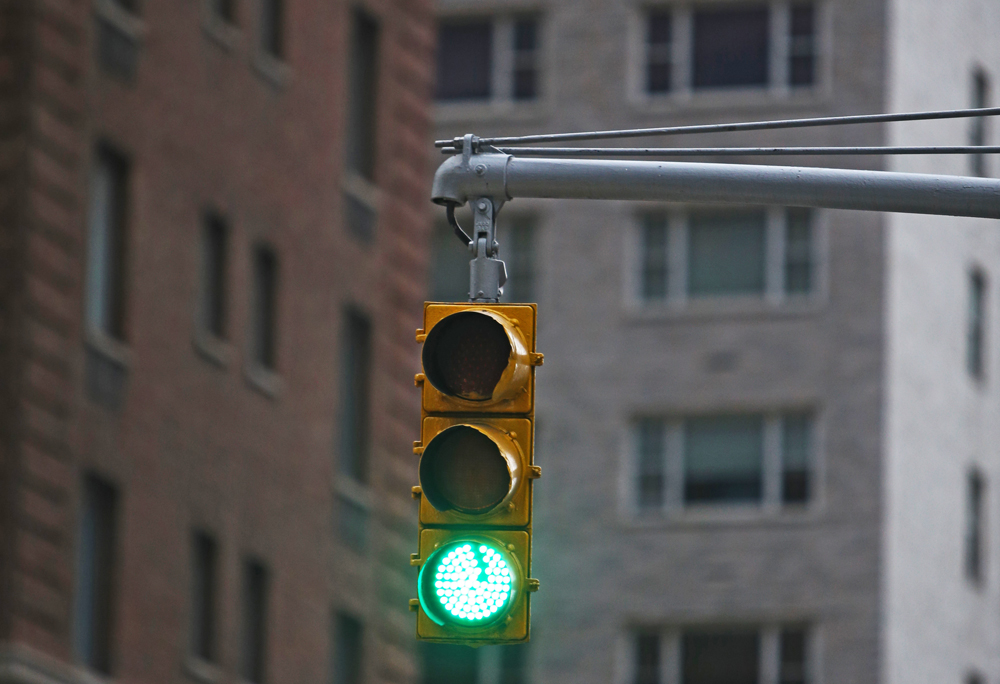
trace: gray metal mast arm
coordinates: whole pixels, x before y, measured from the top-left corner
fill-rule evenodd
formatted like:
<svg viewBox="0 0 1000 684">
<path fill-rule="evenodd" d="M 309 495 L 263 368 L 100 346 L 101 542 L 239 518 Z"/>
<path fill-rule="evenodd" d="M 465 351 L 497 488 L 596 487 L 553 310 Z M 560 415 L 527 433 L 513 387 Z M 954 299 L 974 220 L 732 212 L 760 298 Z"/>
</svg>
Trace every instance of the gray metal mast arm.
<svg viewBox="0 0 1000 684">
<path fill-rule="evenodd" d="M 547 198 L 637 200 L 791 206 L 1000 218 L 1000 179 L 946 176 L 861 170 L 735 164 L 533 158 L 522 158 L 500 153 L 458 154 L 445 161 L 435 173 L 431 199 L 438 204 L 465 204 L 471 199 L 490 198 L 497 206 L 513 198 Z"/>
</svg>

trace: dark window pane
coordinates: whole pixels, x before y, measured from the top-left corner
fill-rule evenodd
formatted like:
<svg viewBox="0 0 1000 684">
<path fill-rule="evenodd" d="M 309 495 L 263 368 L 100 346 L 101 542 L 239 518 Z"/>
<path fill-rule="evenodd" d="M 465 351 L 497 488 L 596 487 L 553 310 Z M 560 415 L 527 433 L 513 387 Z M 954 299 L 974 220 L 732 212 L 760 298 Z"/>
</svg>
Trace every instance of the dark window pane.
<svg viewBox="0 0 1000 684">
<path fill-rule="evenodd" d="M 527 684 L 528 680 L 527 664 L 529 644 L 524 644 L 500 646 L 500 671 L 499 684 Z"/>
<path fill-rule="evenodd" d="M 139 7 L 139 0 L 112 0 L 122 8 L 132 13 L 138 13 Z"/>
<path fill-rule="evenodd" d="M 349 308 L 345 314 L 341 376 L 341 420 L 340 424 L 341 442 L 340 464 L 341 472 L 362 483 L 367 483 L 369 474 L 371 353 L 372 338 L 370 318 L 358 311 Z"/>
<path fill-rule="evenodd" d="M 268 576 L 266 568 L 257 561 L 249 560 L 244 562 L 243 575 L 243 588 L 242 615 L 243 619 L 240 661 L 240 673 L 244 680 L 253 684 L 260 684 L 264 682 L 266 664 L 267 626 Z"/>
<path fill-rule="evenodd" d="M 519 218 L 508 225 L 500 241 L 500 251 L 506 267 L 508 277 L 502 298 L 503 302 L 531 302 L 534 298 L 534 226 L 529 218 Z"/>
<path fill-rule="evenodd" d="M 221 19 L 227 23 L 236 23 L 236 4 L 237 0 L 214 0 L 213 7 L 215 14 Z"/>
<path fill-rule="evenodd" d="M 660 684 L 661 657 L 660 650 L 661 637 L 657 632 L 643 632 L 636 635 L 635 648 L 635 684 Z"/>
<path fill-rule="evenodd" d="M 782 419 L 782 500 L 786 503 L 803 503 L 808 501 L 810 494 L 812 439 L 812 416 L 808 414 L 787 414 Z"/>
<path fill-rule="evenodd" d="M 260 48 L 266 53 L 280 59 L 284 57 L 284 0 L 260 0 Z"/>
<path fill-rule="evenodd" d="M 470 277 L 470 268 L 469 263 L 472 257 L 467 246 L 463 246 L 462 242 L 458 239 L 452 227 L 446 223 L 438 223 L 435 228 L 432 246 L 432 264 L 430 276 L 430 296 L 432 300 L 440 302 L 458 302 L 468 300 Z"/>
<path fill-rule="evenodd" d="M 779 684 L 807 684 L 808 680 L 807 657 L 807 635 L 804 628 L 783 628 L 780 635 L 780 661 Z"/>
<path fill-rule="evenodd" d="M 789 61 L 789 83 L 792 87 L 813 85 L 815 79 L 816 47 L 815 20 L 815 9 L 811 3 L 792 5 L 790 12 Z"/>
<path fill-rule="evenodd" d="M 646 74 L 646 88 L 648 93 L 662 93 L 669 92 L 672 86 L 672 16 L 669 11 L 651 11 L 647 17 Z"/>
<path fill-rule="evenodd" d="M 514 100 L 529 100 L 537 97 L 538 73 L 537 59 L 538 41 L 538 21 L 533 18 L 523 18 L 515 21 L 514 28 L 514 55 L 513 96 Z"/>
<path fill-rule="evenodd" d="M 694 11 L 693 62 L 693 87 L 698 88 L 749 86 L 763 86 L 768 83 L 769 51 L 769 13 L 766 7 L 738 9 L 707 9 Z"/>
<path fill-rule="evenodd" d="M 744 502 L 760 500 L 762 488 L 763 440 L 763 419 L 759 416 L 718 416 L 689 419 L 685 425 L 685 501 L 690 503 L 709 502 Z"/>
<path fill-rule="evenodd" d="M 969 289 L 969 304 L 967 342 L 967 365 L 968 371 L 973 378 L 980 379 L 984 375 L 985 331 L 985 305 L 986 283 L 985 276 L 978 271 L 971 274 Z"/>
<path fill-rule="evenodd" d="M 989 106 L 989 78 L 982 70 L 976 70 L 973 77 L 972 108 L 984 108 Z M 982 117 L 975 117 L 970 122 L 970 136 L 969 145 L 982 146 L 987 144 L 987 127 L 989 119 Z M 986 156 L 979 153 L 970 154 L 971 173 L 976 176 L 987 176 Z"/>
<path fill-rule="evenodd" d="M 89 237 L 87 263 L 87 319 L 90 327 L 118 340 L 125 340 L 126 285 L 127 215 L 129 164 L 124 156 L 107 146 L 102 145 L 98 149 L 90 180 L 89 197 Z"/>
<path fill-rule="evenodd" d="M 665 491 L 665 462 L 666 458 L 665 447 L 666 432 L 664 423 L 658 420 L 648 419 L 639 422 L 637 429 L 638 484 L 637 485 L 639 510 L 662 508 Z"/>
<path fill-rule="evenodd" d="M 347 547 L 358 553 L 363 553 L 367 546 L 367 532 L 369 515 L 367 508 L 345 496 L 340 496 L 339 501 L 339 509 L 338 514 L 340 539 L 345 543 Z"/>
<path fill-rule="evenodd" d="M 421 659 L 421 684 L 478 684 L 478 650 L 462 645 L 440 644 L 425 642 L 420 642 L 419 647 Z"/>
<path fill-rule="evenodd" d="M 113 619 L 115 603 L 114 589 L 116 585 L 118 493 L 114 485 L 90 473 L 84 478 L 82 492 L 82 506 L 79 520 L 74 627 L 74 648 L 77 659 L 86 666 L 103 674 L 111 674 Z"/>
<path fill-rule="evenodd" d="M 785 249 L 785 291 L 789 294 L 807 294 L 812 290 L 813 272 L 812 213 L 809 209 L 796 209 L 786 210 Z"/>
<path fill-rule="evenodd" d="M 666 217 L 661 214 L 644 216 L 643 227 L 641 289 L 643 300 L 662 300 L 667 296 L 668 286 L 668 227 Z"/>
<path fill-rule="evenodd" d="M 685 633 L 682 638 L 682 680 L 684 684 L 758 684 L 759 637 L 756 631 L 740 631 L 734 630 L 709 633 Z"/>
<path fill-rule="evenodd" d="M 348 167 L 352 170 L 371 181 L 375 180 L 377 127 L 378 60 L 380 35 L 379 26 L 375 19 L 360 9 L 354 8 L 352 14 L 351 49 L 349 71 L 348 116 L 346 141 Z"/>
<path fill-rule="evenodd" d="M 692 296 L 763 294 L 765 282 L 765 252 L 766 218 L 763 211 L 756 212 L 718 212 L 692 213 L 689 220 L 688 271 L 688 294 Z"/>
<path fill-rule="evenodd" d="M 348 191 L 343 194 L 345 213 L 345 222 L 350 233 L 364 243 L 369 243 L 373 242 L 377 221 L 377 214 L 373 207 Z"/>
<path fill-rule="evenodd" d="M 128 84 L 134 83 L 136 76 L 139 47 L 135 39 L 110 22 L 98 17 L 96 21 L 96 44 L 97 60 L 103 72 Z"/>
<path fill-rule="evenodd" d="M 436 96 L 438 100 L 487 99 L 491 97 L 492 44 L 492 23 L 488 21 L 441 21 L 438 30 L 437 69 L 437 83 Z"/>
<path fill-rule="evenodd" d="M 977 471 L 971 471 L 968 476 L 966 500 L 965 571 L 967 578 L 978 583 L 983 578 L 983 556 L 982 552 L 984 495 L 985 485 L 983 476 Z"/>
<path fill-rule="evenodd" d="M 361 684 L 363 673 L 364 631 L 362 623 L 354 617 L 342 613 L 338 613 L 335 620 L 335 640 L 334 684 Z"/>
<path fill-rule="evenodd" d="M 228 229 L 223 219 L 217 215 L 209 214 L 206 218 L 205 226 L 203 231 L 201 324 L 204 330 L 219 338 L 224 338 L 226 334 L 226 285 L 227 275 Z"/>
<path fill-rule="evenodd" d="M 258 247 L 255 252 L 254 264 L 255 282 L 254 303 L 255 307 L 254 328 L 254 351 L 256 363 L 265 368 L 273 370 L 276 366 L 277 280 L 278 276 L 276 255 L 269 247 Z"/>
<path fill-rule="evenodd" d="M 191 606 L 191 648 L 194 655 L 206 661 L 214 661 L 216 656 L 215 651 L 215 638 L 217 545 L 212 536 L 199 532 L 194 534 L 192 549 Z"/>
</svg>

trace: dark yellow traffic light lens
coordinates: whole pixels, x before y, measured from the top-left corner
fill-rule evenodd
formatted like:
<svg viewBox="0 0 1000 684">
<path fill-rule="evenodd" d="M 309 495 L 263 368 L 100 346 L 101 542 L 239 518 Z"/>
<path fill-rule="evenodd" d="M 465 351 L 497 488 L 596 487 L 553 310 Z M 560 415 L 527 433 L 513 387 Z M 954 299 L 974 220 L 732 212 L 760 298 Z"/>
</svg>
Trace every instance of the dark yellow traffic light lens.
<svg viewBox="0 0 1000 684">
<path fill-rule="evenodd" d="M 440 511 L 455 510 L 472 514 L 488 512 L 500 504 L 510 493 L 512 486 L 511 464 L 497 443 L 480 429 L 467 425 L 456 425 L 438 434 L 426 448 L 420 462 L 419 477 L 424 494 L 432 505 Z"/>
<path fill-rule="evenodd" d="M 438 622 L 472 626 L 488 625 L 503 616 L 513 603 L 518 583 L 517 572 L 510 558 L 499 545 L 487 541 L 468 540 L 449 544 L 435 552 L 421 570 L 419 582 L 420 601 L 426 612 Z"/>
<path fill-rule="evenodd" d="M 427 377 L 438 390 L 449 395 L 472 401 L 485 401 L 491 399 L 511 358 L 511 343 L 502 325 L 491 317 L 477 312 L 463 312 L 448 317 L 436 325 L 428 335 L 423 349 L 423 365 Z"/>
</svg>

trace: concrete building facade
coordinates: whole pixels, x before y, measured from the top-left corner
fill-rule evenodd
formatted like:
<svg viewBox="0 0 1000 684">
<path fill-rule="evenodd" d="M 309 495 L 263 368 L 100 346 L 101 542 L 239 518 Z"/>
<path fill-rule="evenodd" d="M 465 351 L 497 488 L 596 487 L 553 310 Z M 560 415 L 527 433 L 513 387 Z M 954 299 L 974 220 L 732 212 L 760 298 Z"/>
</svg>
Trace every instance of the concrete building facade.
<svg viewBox="0 0 1000 684">
<path fill-rule="evenodd" d="M 0 683 L 117 681 L 178 682 L 407 682 L 414 677 L 408 554 L 415 521 L 409 489 L 415 470 L 409 448 L 420 411 L 412 380 L 426 269 L 433 40 L 432 7 L 419 0 L 373 0 L 355 3 L 264 0 L 191 0 L 164 3 L 139 0 L 3 0 L 0 14 Z"/>
<path fill-rule="evenodd" d="M 513 298 L 539 302 L 539 347 L 547 361 L 538 374 L 537 460 L 545 472 L 536 485 L 534 573 L 539 579 L 527 667 L 515 674 L 487 663 L 461 681 L 616 682 L 620 684 L 1000 682 L 1000 535 L 997 483 L 998 237 L 991 221 L 849 212 L 514 199 L 500 213 L 501 257 L 513 262 Z M 985 0 L 943 5 L 912 0 L 787 2 L 544 0 L 438 0 L 437 137 L 509 135 L 986 106 L 1000 67 L 994 32 L 999 8 Z M 988 139 L 988 124 L 957 120 L 944 123 L 838 127 L 628 141 L 636 146 L 979 144 Z M 989 158 L 794 157 L 773 162 L 975 175 L 999 170 Z M 442 228 L 435 246 L 433 297 L 461 300 L 466 286 L 462 247 Z M 424 682 L 442 681 L 425 667 Z"/>
</svg>

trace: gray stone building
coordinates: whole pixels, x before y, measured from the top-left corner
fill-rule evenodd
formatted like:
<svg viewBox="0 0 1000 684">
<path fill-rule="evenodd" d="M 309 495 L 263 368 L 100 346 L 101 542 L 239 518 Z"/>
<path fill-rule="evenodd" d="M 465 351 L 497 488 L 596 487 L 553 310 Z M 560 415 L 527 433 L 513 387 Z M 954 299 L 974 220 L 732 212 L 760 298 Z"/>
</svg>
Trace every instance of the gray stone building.
<svg viewBox="0 0 1000 684">
<path fill-rule="evenodd" d="M 799 684 L 1000 682 L 1000 500 L 992 493 L 1000 476 L 998 403 L 1000 235 L 991 221 L 836 211 L 664 205 L 651 203 L 514 200 L 501 212 L 501 253 L 511 273 L 508 297 L 539 302 L 540 348 L 547 360 L 538 377 L 537 459 L 545 471 L 535 491 L 535 574 L 543 584 L 534 599 L 533 642 L 522 650 L 425 652 L 424 681 L 431 683 Z M 783 1 L 440 0 L 436 137 L 568 131 L 983 106 L 1000 69 L 1000 5 L 990 0 L 849 0 Z M 660 145 L 852 145 L 980 143 L 988 138 L 984 121 L 821 128 L 666 139 Z M 984 157 L 840 157 L 776 159 L 775 163 L 971 174 L 996 173 L 996 162 Z M 432 296 L 444 300 L 465 298 L 466 252 L 442 227 L 435 248 Z"/>
</svg>

